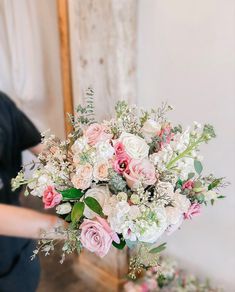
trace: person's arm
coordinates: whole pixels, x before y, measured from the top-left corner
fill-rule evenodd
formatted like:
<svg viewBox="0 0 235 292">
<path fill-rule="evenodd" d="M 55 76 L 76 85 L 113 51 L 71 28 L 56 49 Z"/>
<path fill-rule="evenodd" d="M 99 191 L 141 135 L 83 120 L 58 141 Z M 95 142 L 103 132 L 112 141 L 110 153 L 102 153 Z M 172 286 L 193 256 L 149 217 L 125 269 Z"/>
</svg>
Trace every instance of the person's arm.
<svg viewBox="0 0 235 292">
<path fill-rule="evenodd" d="M 44 147 L 42 143 L 39 144 L 33 147 L 29 148 L 29 151 L 35 155 L 36 156 L 37 156 L 42 152 Z"/>
<path fill-rule="evenodd" d="M 53 230 L 58 224 L 66 227 L 66 222 L 56 216 L 42 213 L 28 209 L 20 207 L 10 206 L 4 204 L 0 204 L 0 235 L 9 236 L 32 238 L 36 239 L 39 238 L 42 231 L 46 231 L 45 232 Z M 54 235 L 51 235 L 52 238 L 55 236 L 55 238 L 59 237 Z"/>
</svg>

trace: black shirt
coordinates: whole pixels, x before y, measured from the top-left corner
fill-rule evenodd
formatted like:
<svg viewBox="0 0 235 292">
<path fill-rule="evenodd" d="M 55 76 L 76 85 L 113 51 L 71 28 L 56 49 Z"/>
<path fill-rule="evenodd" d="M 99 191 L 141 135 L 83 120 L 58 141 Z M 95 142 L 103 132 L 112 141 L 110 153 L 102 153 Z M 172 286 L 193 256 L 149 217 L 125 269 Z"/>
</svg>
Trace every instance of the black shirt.
<svg viewBox="0 0 235 292">
<path fill-rule="evenodd" d="M 4 93 L 0 92 L 0 203 L 12 205 L 19 205 L 19 196 L 20 190 L 14 191 L 11 190 L 11 179 L 15 177 L 21 168 L 21 152 L 40 143 L 41 139 L 40 133 L 22 111 L 19 110 L 16 106 Z M 29 258 L 32 254 L 33 242 L 28 239 L 16 238 L 0 236 L 0 292 L 13 292 L 17 291 L 24 292 L 28 292 L 35 291 L 37 285 L 39 274 L 39 269 L 37 261 L 33 262 L 30 262 Z M 7 218 L 5 218 L 6 223 L 7 225 Z"/>
</svg>

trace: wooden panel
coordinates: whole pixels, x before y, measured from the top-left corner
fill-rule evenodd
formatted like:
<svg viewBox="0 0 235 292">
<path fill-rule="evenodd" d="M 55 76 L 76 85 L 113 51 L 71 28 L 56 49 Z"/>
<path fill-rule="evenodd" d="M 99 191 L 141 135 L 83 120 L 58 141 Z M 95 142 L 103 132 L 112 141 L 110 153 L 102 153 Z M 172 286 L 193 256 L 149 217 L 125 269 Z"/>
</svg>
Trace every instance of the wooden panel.
<svg viewBox="0 0 235 292">
<path fill-rule="evenodd" d="M 68 113 L 73 114 L 73 97 L 72 84 L 71 69 L 70 46 L 69 25 L 68 4 L 68 0 L 57 0 L 58 18 L 59 27 L 60 41 L 61 68 L 61 74 L 63 90 L 64 117 L 65 123 L 65 128 L 67 135 L 72 129 L 71 125 L 68 121 Z"/>
<path fill-rule="evenodd" d="M 82 101 L 85 90 L 90 86 L 94 87 L 95 95 L 95 101 L 96 115 L 98 119 L 109 118 L 113 112 L 114 105 L 118 99 L 124 99 L 132 103 L 136 103 L 136 34 L 137 26 L 136 22 L 137 16 L 137 0 L 131 0 L 69 0 L 71 42 L 72 72 L 74 96 L 74 103 L 77 104 Z"/>
</svg>

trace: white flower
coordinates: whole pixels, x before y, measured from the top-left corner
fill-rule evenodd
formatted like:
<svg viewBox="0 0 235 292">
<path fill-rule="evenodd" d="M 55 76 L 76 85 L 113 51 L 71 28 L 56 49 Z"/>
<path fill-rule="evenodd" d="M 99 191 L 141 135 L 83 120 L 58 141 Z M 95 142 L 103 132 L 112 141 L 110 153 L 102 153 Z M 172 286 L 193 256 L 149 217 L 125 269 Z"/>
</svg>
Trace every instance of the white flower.
<svg viewBox="0 0 235 292">
<path fill-rule="evenodd" d="M 118 200 L 121 201 L 127 201 L 128 196 L 127 195 L 125 192 L 119 192 L 117 195 Z"/>
<path fill-rule="evenodd" d="M 83 151 L 88 149 L 89 148 L 88 145 L 87 140 L 85 136 L 82 137 L 77 139 L 74 143 L 71 148 L 74 154 L 83 152 Z"/>
<path fill-rule="evenodd" d="M 189 199 L 184 195 L 182 195 L 178 192 L 180 191 L 176 191 L 173 198 L 173 206 L 178 208 L 182 213 L 186 213 L 188 210 L 191 204 Z"/>
<path fill-rule="evenodd" d="M 135 159 L 142 159 L 147 157 L 149 152 L 149 147 L 143 138 L 140 137 L 129 133 L 123 132 L 120 137 L 118 141 L 122 142 L 125 148 L 126 153 L 132 158 Z"/>
<path fill-rule="evenodd" d="M 161 207 L 160 207 L 155 209 L 155 210 L 157 217 L 157 222 L 153 221 L 139 220 L 137 223 L 138 227 L 141 231 L 139 237 L 138 235 L 138 240 L 144 242 L 151 243 L 155 243 L 164 232 L 166 230 L 167 226 L 166 215 L 165 208 Z"/>
<path fill-rule="evenodd" d="M 161 129 L 161 124 L 156 121 L 152 119 L 148 119 L 144 124 L 141 130 L 144 136 L 147 140 L 149 140 L 154 136 L 158 135 L 157 134 Z"/>
<path fill-rule="evenodd" d="M 108 180 L 108 171 L 110 166 L 108 161 L 103 159 L 98 161 L 94 164 L 93 174 L 93 178 L 94 176 L 95 181 L 104 181 Z"/>
<path fill-rule="evenodd" d="M 204 194 L 205 198 L 206 203 L 207 202 L 212 200 L 216 200 L 217 198 L 217 194 L 214 190 L 210 190 L 208 191 Z"/>
<path fill-rule="evenodd" d="M 141 214 L 139 207 L 135 205 L 131 205 L 133 206 L 130 206 L 129 214 L 129 218 L 132 220 L 134 220 L 138 218 Z"/>
<path fill-rule="evenodd" d="M 91 197 L 96 199 L 102 207 L 105 205 L 108 200 L 110 196 L 110 193 L 107 187 L 103 186 L 98 186 L 88 190 L 85 195 L 85 197 Z M 85 206 L 84 213 L 85 217 L 89 218 L 87 219 L 92 219 L 98 215 L 89 208 L 90 207 Z"/>
<path fill-rule="evenodd" d="M 168 182 L 163 182 L 159 181 L 156 186 L 156 189 L 157 193 L 161 195 L 162 196 L 166 196 L 172 198 L 174 195 L 174 188 L 172 184 Z"/>
<path fill-rule="evenodd" d="M 187 130 L 182 133 L 177 133 L 174 137 L 173 142 L 172 140 L 170 144 L 172 148 L 175 152 L 181 153 L 182 152 L 188 147 L 190 139 L 190 128 L 187 129 Z"/>
<path fill-rule="evenodd" d="M 62 215 L 70 213 L 72 209 L 71 204 L 69 202 L 61 204 L 56 207 L 56 213 Z"/>
<path fill-rule="evenodd" d="M 166 168 L 166 166 L 170 161 L 173 155 L 173 151 L 170 145 L 168 143 L 163 149 L 158 152 L 151 155 L 150 157 L 150 161 L 156 166 L 157 166 L 158 170 L 164 171 Z"/>
<path fill-rule="evenodd" d="M 97 142 L 96 147 L 97 157 L 107 159 L 113 158 L 112 157 L 114 153 L 114 148 L 111 146 L 109 142 L 103 141 L 98 143 Z"/>
</svg>

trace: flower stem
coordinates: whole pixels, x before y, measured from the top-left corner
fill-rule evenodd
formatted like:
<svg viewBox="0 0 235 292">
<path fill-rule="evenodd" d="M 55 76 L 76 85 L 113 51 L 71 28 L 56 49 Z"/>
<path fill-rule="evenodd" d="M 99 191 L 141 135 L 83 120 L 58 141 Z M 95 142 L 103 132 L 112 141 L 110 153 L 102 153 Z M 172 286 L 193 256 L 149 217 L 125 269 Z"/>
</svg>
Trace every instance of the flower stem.
<svg viewBox="0 0 235 292">
<path fill-rule="evenodd" d="M 188 148 L 178 155 L 168 163 L 166 167 L 167 169 L 171 169 L 174 164 L 179 160 L 186 156 L 188 154 L 194 149 L 198 146 L 196 145 L 198 145 L 204 141 L 201 136 L 200 138 L 190 145 Z"/>
</svg>

